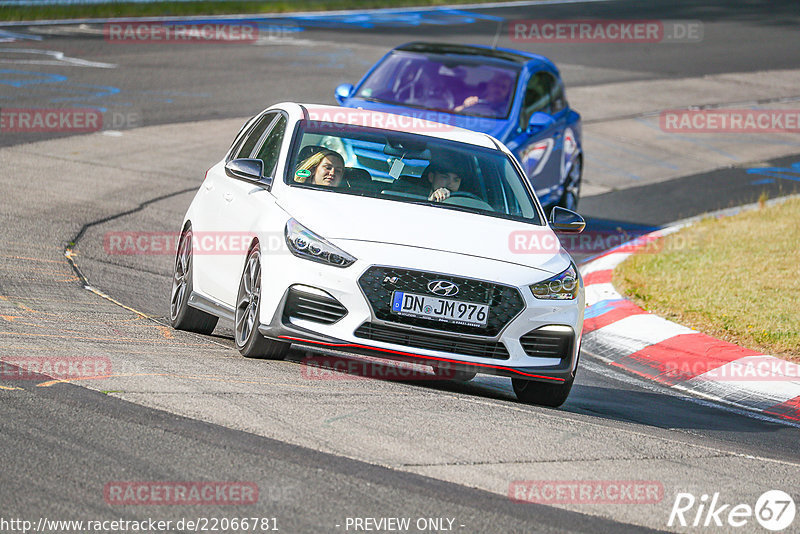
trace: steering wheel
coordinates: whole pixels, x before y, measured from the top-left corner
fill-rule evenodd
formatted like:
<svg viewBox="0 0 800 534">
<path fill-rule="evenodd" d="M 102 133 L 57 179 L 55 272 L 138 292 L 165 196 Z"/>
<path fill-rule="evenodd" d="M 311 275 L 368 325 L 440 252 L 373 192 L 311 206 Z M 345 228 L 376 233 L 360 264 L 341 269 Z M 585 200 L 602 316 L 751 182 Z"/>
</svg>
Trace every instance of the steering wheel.
<svg viewBox="0 0 800 534">
<path fill-rule="evenodd" d="M 452 109 L 455 105 L 455 99 L 453 93 L 448 88 L 441 84 L 436 84 L 425 89 L 424 94 L 424 98 L 425 102 L 419 102 L 421 103 L 430 105 L 428 106 L 434 108 Z"/>
<path fill-rule="evenodd" d="M 484 200 L 475 194 L 469 192 L 461 191 L 456 191 L 451 193 L 448 198 L 470 198 L 481 202 L 485 202 Z"/>
<path fill-rule="evenodd" d="M 470 208 L 475 208 L 490 211 L 495 211 L 495 209 L 488 203 L 475 194 L 468 192 L 461 192 L 457 191 L 451 193 L 451 195 L 446 199 L 442 201 L 442 204 L 450 204 Z"/>
<path fill-rule="evenodd" d="M 465 110 L 469 110 L 470 113 L 478 115 L 483 115 L 493 117 L 500 116 L 496 109 L 491 106 L 486 100 L 481 100 L 476 103 L 463 109 Z"/>
</svg>

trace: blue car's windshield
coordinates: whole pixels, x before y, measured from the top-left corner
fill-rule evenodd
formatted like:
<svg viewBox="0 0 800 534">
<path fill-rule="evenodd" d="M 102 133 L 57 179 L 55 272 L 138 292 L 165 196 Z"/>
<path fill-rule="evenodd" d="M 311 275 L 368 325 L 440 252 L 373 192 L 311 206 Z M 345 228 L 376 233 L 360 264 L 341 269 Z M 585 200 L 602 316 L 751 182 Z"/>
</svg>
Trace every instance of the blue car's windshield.
<svg viewBox="0 0 800 534">
<path fill-rule="evenodd" d="M 370 75 L 359 88 L 357 97 L 374 101 L 472 116 L 494 118 L 506 118 L 509 113 L 520 68 L 501 62 L 464 56 L 425 55 L 407 52 L 394 52 L 385 59 Z"/>
</svg>

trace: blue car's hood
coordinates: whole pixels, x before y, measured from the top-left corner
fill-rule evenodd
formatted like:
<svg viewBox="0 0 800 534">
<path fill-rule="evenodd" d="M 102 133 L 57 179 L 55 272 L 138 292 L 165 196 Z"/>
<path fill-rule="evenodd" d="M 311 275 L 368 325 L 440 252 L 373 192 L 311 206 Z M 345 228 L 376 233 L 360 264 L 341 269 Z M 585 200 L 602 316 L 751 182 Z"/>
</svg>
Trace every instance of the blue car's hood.
<svg viewBox="0 0 800 534">
<path fill-rule="evenodd" d="M 357 108 L 414 117 L 442 123 L 469 130 L 488 134 L 501 140 L 507 128 L 507 122 L 503 120 L 446 113 L 447 112 L 420 109 L 399 105 L 395 105 L 354 98 L 349 98 L 343 103 L 343 107 Z"/>
</svg>

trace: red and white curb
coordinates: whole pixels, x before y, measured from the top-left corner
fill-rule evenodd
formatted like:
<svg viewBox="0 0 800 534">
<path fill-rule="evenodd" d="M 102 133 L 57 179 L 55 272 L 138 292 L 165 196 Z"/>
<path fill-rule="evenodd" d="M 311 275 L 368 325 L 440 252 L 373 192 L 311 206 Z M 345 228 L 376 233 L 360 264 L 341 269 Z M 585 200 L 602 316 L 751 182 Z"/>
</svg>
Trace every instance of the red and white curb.
<svg viewBox="0 0 800 534">
<path fill-rule="evenodd" d="M 612 270 L 633 253 L 650 245 L 658 238 L 678 230 L 682 225 L 675 225 L 643 236 L 614 249 L 580 267 L 586 288 L 586 306 L 582 346 L 590 353 L 612 365 L 672 387 L 740 408 L 796 423 L 800 423 L 800 365 L 744 348 L 712 337 L 647 312 L 622 296 L 612 285 Z"/>
</svg>

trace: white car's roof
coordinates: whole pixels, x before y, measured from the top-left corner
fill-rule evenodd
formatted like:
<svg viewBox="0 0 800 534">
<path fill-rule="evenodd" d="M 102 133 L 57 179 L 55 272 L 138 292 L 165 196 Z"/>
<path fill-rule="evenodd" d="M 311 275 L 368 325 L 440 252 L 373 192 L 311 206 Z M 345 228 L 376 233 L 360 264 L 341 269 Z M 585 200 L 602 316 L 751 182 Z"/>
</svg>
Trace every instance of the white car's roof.
<svg viewBox="0 0 800 534">
<path fill-rule="evenodd" d="M 493 149 L 498 148 L 493 139 L 486 134 L 475 132 L 450 125 L 426 120 L 413 116 L 400 115 L 367 110 L 316 104 L 304 104 L 289 102 L 283 102 L 270 107 L 269 109 L 281 108 L 290 113 L 295 120 L 306 119 L 317 121 L 378 128 L 395 131 L 422 135 L 461 142 Z"/>
</svg>

